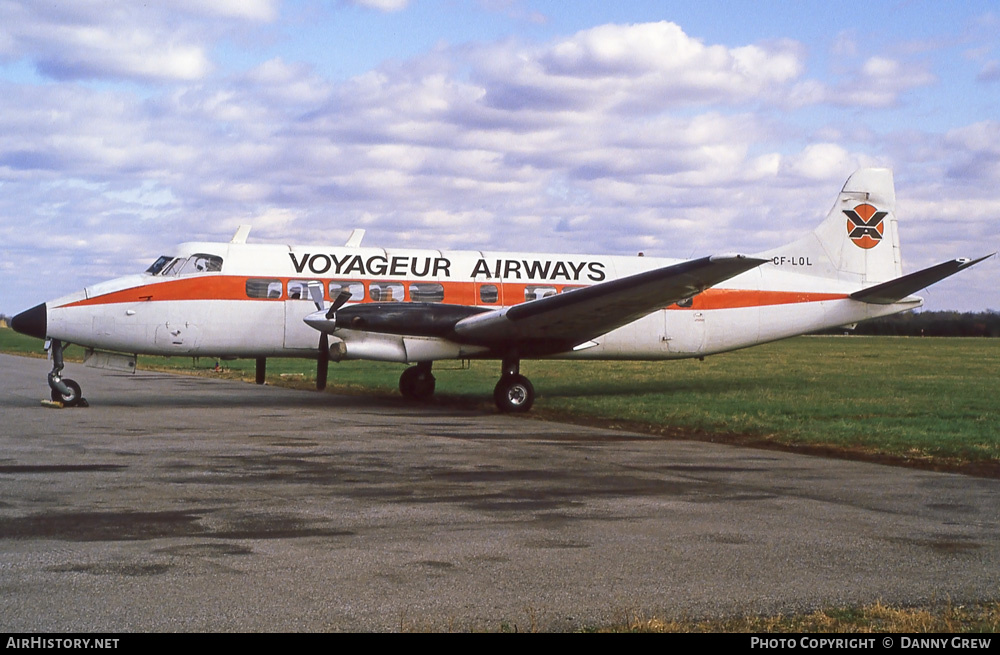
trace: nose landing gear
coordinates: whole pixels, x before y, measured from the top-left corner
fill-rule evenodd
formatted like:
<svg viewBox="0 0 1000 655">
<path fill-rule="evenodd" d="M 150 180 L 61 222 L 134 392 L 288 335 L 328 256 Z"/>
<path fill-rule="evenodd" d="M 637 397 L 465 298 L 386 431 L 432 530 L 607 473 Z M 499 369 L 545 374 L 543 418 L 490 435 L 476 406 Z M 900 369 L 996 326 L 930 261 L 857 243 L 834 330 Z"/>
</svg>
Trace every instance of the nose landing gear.
<svg viewBox="0 0 1000 655">
<path fill-rule="evenodd" d="M 82 396 L 81 387 L 74 380 L 60 377 L 64 367 L 63 356 L 63 347 L 61 341 L 57 339 L 53 339 L 50 346 L 53 362 L 53 368 L 48 375 L 48 381 L 51 391 L 51 399 L 68 407 L 78 406 L 87 407 L 88 403 Z"/>
</svg>

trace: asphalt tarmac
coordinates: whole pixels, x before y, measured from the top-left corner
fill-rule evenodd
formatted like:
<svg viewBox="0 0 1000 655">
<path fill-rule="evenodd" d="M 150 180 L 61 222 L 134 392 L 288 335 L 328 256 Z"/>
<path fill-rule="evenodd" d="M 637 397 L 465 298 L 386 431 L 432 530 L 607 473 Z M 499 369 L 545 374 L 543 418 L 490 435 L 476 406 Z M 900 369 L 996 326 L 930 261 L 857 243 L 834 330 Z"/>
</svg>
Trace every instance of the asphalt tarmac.
<svg viewBox="0 0 1000 655">
<path fill-rule="evenodd" d="M 117 374 L 69 364 L 66 373 L 81 383 L 90 408 L 53 410 L 39 404 L 47 395 L 47 361 L 0 355 L 0 630 L 13 632 L 567 630 L 638 618 L 690 618 L 784 612 L 878 602 L 901 605 L 996 600 L 1000 589 L 1000 481 L 647 436 L 484 413 L 157 373 Z"/>
</svg>

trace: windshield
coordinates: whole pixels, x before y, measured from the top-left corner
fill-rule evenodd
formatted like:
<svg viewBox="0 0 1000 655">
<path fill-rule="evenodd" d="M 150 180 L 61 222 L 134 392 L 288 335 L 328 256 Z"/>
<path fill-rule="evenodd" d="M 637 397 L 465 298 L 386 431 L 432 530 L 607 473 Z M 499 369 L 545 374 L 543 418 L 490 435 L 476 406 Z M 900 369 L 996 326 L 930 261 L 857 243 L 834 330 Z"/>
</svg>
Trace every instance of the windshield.
<svg viewBox="0 0 1000 655">
<path fill-rule="evenodd" d="M 161 256 L 145 271 L 152 275 L 168 276 L 189 275 L 201 273 L 221 272 L 223 263 L 223 259 L 219 256 L 202 253 L 197 253 L 188 257 L 177 258 L 170 256 Z"/>
<path fill-rule="evenodd" d="M 187 258 L 175 258 L 162 268 L 160 275 L 165 276 L 176 276 L 187 261 Z"/>
<path fill-rule="evenodd" d="M 155 276 L 160 273 L 167 264 L 175 258 L 172 256 L 160 256 L 145 272 Z"/>
<path fill-rule="evenodd" d="M 179 274 L 184 275 L 188 275 L 206 272 L 221 272 L 223 261 L 219 256 L 201 253 L 196 253 L 189 258 L 185 267 L 181 269 Z"/>
</svg>

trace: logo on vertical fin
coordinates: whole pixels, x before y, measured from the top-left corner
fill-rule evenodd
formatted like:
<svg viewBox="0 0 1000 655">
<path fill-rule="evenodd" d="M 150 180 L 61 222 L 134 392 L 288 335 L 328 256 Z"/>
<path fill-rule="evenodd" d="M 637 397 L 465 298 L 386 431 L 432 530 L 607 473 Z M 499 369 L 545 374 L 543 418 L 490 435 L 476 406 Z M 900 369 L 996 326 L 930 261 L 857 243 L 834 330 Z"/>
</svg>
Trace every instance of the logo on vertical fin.
<svg viewBox="0 0 1000 655">
<path fill-rule="evenodd" d="M 873 248 L 882 240 L 884 230 L 883 219 L 889 212 L 879 211 L 873 206 L 868 204 L 861 204 L 850 210 L 842 212 L 847 216 L 847 229 L 849 238 L 859 247 L 865 249 Z"/>
</svg>

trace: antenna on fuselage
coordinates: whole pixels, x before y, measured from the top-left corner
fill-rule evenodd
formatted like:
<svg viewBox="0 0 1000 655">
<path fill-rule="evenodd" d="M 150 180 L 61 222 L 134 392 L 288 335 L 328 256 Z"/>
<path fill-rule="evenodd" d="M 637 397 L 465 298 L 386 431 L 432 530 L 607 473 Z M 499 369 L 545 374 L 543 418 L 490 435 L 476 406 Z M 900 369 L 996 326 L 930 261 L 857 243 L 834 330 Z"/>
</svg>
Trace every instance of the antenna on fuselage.
<svg viewBox="0 0 1000 655">
<path fill-rule="evenodd" d="M 363 238 L 365 234 L 365 229 L 353 229 L 345 245 L 346 247 L 350 247 L 355 248 L 360 247 Z"/>
<path fill-rule="evenodd" d="M 245 244 L 246 242 L 252 226 L 248 225 L 240 225 L 238 228 L 231 241 L 232 244 Z"/>
</svg>

